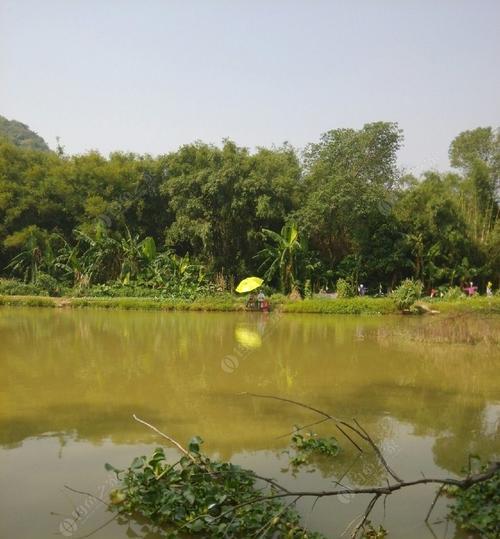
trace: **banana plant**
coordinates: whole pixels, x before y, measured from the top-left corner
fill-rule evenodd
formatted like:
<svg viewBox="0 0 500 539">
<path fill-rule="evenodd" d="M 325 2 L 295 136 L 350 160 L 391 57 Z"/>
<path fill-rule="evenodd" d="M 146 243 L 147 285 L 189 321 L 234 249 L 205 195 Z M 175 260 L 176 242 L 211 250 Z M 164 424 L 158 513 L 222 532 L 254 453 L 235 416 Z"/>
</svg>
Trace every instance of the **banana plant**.
<svg viewBox="0 0 500 539">
<path fill-rule="evenodd" d="M 280 234 L 268 229 L 262 229 L 262 236 L 267 245 L 257 253 L 256 258 L 263 260 L 258 271 L 260 272 L 265 271 L 264 276 L 265 280 L 270 281 L 278 274 L 281 291 L 284 293 L 290 292 L 297 278 L 298 256 L 302 252 L 303 248 L 299 240 L 299 232 L 296 223 L 290 223 L 283 226 Z"/>
<path fill-rule="evenodd" d="M 105 226 L 100 223 L 96 226 L 95 234 L 92 236 L 80 230 L 76 230 L 75 233 L 83 249 L 81 256 L 84 273 L 88 276 L 89 282 L 105 282 L 115 280 L 121 275 L 123 260 L 121 242 L 111 236 Z"/>
<path fill-rule="evenodd" d="M 23 250 L 16 255 L 7 266 L 6 269 L 10 270 L 12 273 L 22 275 L 24 281 L 34 283 L 37 279 L 38 274 L 43 261 L 43 254 L 42 247 L 39 240 L 34 233 L 30 233 L 24 245 Z"/>
</svg>

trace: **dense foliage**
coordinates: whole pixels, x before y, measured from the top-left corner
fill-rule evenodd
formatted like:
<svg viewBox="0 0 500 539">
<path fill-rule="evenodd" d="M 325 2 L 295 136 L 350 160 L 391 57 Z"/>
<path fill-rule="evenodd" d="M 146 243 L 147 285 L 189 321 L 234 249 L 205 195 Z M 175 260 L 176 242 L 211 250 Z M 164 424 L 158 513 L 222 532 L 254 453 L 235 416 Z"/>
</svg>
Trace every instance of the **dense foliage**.
<svg viewBox="0 0 500 539">
<path fill-rule="evenodd" d="M 106 463 L 106 469 L 115 473 L 119 481 L 119 487 L 110 493 L 111 504 L 121 515 L 137 519 L 145 519 L 143 530 L 172 539 L 185 536 L 220 537 L 249 537 L 303 539 L 323 539 L 323 534 L 309 531 L 301 525 L 299 513 L 295 509 L 296 499 L 288 502 L 285 497 L 273 498 L 273 494 L 282 492 L 275 481 L 258 476 L 253 472 L 227 462 L 214 461 L 201 452 L 202 440 L 195 436 L 190 442 L 182 457 L 172 464 L 168 463 L 164 450 L 158 447 L 150 457 L 136 457 L 128 468 L 119 470 Z M 447 484 L 439 490 L 455 499 L 448 516 L 461 528 L 479 533 L 486 538 L 497 538 L 500 531 L 500 474 L 496 473 L 490 477 L 465 488 Z M 334 437 L 322 437 L 312 432 L 303 433 L 297 430 L 292 434 L 289 458 L 293 471 L 315 458 L 334 458 L 340 453 L 340 447 Z M 363 539 L 387 537 L 387 531 L 382 526 L 374 527 L 368 519 L 361 531 Z"/>
<path fill-rule="evenodd" d="M 220 147 L 197 142 L 158 157 L 115 152 L 106 158 L 95 152 L 73 156 L 19 147 L 0 137 L 0 272 L 32 284 L 52 277 L 61 286 L 85 289 L 94 285 L 122 285 L 163 290 L 181 297 L 192 297 L 216 289 L 230 289 L 237 279 L 253 274 L 265 275 L 269 284 L 285 294 L 296 288 L 306 295 L 341 284 L 341 295 L 355 294 L 359 283 L 364 283 L 370 295 L 394 287 L 407 277 L 423 282 L 425 292 L 434 287 L 462 286 L 473 279 L 483 293 L 488 281 L 498 288 L 500 276 L 500 227 L 499 214 L 500 135 L 490 127 L 461 133 L 450 145 L 450 161 L 456 173 L 427 172 L 419 178 L 401 174 L 396 165 L 396 156 L 403 139 L 397 124 L 380 122 L 365 125 L 362 129 L 335 129 L 324 134 L 318 143 L 309 145 L 301 156 L 289 145 L 251 152 L 226 139 Z"/>
<path fill-rule="evenodd" d="M 452 488 L 448 488 L 448 493 L 455 497 L 454 504 L 452 505 L 450 514 L 453 520 L 463 529 L 480 533 L 482 537 L 494 539 L 500 537 L 500 475 L 498 473 L 486 481 L 474 485 L 467 489 Z"/>
<path fill-rule="evenodd" d="M 421 282 L 410 279 L 406 279 L 392 292 L 392 296 L 399 310 L 404 311 L 410 309 L 413 305 L 421 296 L 423 286 Z"/>
<path fill-rule="evenodd" d="M 230 463 L 215 461 L 200 453 L 201 440 L 196 437 L 189 444 L 190 458 L 186 455 L 173 465 L 168 463 L 162 448 L 156 449 L 151 457 L 137 457 L 129 468 L 121 471 L 115 470 L 121 482 L 120 488 L 112 492 L 111 500 L 122 514 L 140 515 L 153 525 L 156 533 L 169 538 L 179 537 L 182 533 L 196 536 L 217 538 L 236 537 L 246 538 L 251 537 L 286 537 L 290 539 L 321 539 L 323 535 L 305 530 L 301 525 L 299 515 L 292 506 L 277 500 L 254 501 L 267 493 L 256 487 L 256 477 L 252 472 Z M 107 465 L 108 470 L 113 470 L 113 466 Z"/>
</svg>

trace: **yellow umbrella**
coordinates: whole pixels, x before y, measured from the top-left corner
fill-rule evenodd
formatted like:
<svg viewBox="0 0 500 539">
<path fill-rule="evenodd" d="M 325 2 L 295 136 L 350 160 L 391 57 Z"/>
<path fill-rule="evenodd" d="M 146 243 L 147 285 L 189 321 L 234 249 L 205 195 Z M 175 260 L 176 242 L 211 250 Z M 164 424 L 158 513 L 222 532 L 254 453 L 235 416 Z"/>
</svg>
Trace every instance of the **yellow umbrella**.
<svg viewBox="0 0 500 539">
<path fill-rule="evenodd" d="M 248 277 L 240 282 L 236 288 L 236 292 L 240 293 L 244 293 L 249 292 L 261 286 L 263 282 L 263 279 L 256 277 Z"/>
</svg>

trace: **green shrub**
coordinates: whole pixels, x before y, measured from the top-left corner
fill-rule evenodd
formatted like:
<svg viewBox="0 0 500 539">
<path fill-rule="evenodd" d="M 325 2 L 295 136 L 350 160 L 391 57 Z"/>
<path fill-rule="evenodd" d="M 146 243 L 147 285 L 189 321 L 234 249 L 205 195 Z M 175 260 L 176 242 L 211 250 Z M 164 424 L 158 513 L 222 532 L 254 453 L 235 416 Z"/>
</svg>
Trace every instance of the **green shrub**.
<svg viewBox="0 0 500 539">
<path fill-rule="evenodd" d="M 25 283 L 16 279 L 0 279 L 0 295 L 37 296 L 61 296 L 64 290 L 61 284 L 56 279 L 49 275 L 38 271 L 36 282 L 34 283 Z"/>
<path fill-rule="evenodd" d="M 34 284 L 25 283 L 16 279 L 0 279 L 0 295 L 6 295 L 33 296 L 48 295 L 48 291 Z"/>
<path fill-rule="evenodd" d="M 336 286 L 337 298 L 347 298 L 356 296 L 356 290 L 354 286 L 346 280 L 340 277 L 337 281 Z"/>
<path fill-rule="evenodd" d="M 409 310 L 413 305 L 421 296 L 423 288 L 423 284 L 420 280 L 415 281 L 412 279 L 406 279 L 393 291 L 391 296 L 397 307 L 401 311 Z"/>
<path fill-rule="evenodd" d="M 461 299 L 466 297 L 461 288 L 457 286 L 453 287 L 450 287 L 445 293 L 443 299 L 448 300 L 456 300 Z"/>
<path fill-rule="evenodd" d="M 47 274 L 42 272 L 38 272 L 35 284 L 39 289 L 46 292 L 50 296 L 61 296 L 62 292 L 62 287 L 60 283 L 53 277 Z"/>
</svg>

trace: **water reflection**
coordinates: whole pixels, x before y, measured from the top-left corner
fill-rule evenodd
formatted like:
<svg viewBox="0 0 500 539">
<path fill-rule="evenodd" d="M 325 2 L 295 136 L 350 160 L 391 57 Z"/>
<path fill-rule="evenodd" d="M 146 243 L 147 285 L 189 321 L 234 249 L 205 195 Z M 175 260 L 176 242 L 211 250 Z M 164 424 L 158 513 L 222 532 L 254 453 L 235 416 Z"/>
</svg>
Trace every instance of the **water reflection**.
<svg viewBox="0 0 500 539">
<path fill-rule="evenodd" d="M 287 404 L 239 396 L 246 391 L 274 394 L 301 400 L 345 418 L 356 417 L 380 444 L 391 449 L 390 457 L 396 468 L 409 476 L 420 474 L 420 470 L 440 475 L 459 472 L 469 453 L 478 453 L 486 457 L 498 452 L 499 389 L 498 385 L 499 347 L 438 344 L 430 346 L 402 338 L 387 338 L 387 330 L 420 324 L 403 317 L 342 317 L 285 315 L 274 321 L 259 314 L 115 312 L 1 308 L 0 319 L 0 483 L 15 482 L 29 489 L 34 509 L 45 491 L 20 465 L 21 461 L 53 472 L 43 480 L 54 489 L 71 481 L 77 486 L 91 476 L 97 485 L 104 461 L 126 460 L 158 443 L 152 434 L 131 419 L 133 412 L 185 442 L 195 433 L 205 438 L 207 451 L 274 475 L 286 465 L 287 438 L 279 437 L 296 425 L 316 420 L 312 413 Z M 337 460 L 319 461 L 317 474 L 300 473 L 296 480 L 304 487 L 316 488 L 324 482 L 330 486 L 332 477 L 339 477 L 356 456 L 350 446 L 339 436 L 343 451 Z M 351 468 L 345 480 L 358 484 L 373 484 L 381 481 L 381 469 L 365 456 Z M 249 351 L 231 375 L 221 369 L 221 359 L 240 345 Z M 321 530 L 331 532 L 331 505 L 315 514 L 314 523 Z M 404 502 L 425 505 L 425 493 L 403 495 Z M 340 506 L 343 523 L 360 505 Z M 10 518 L 7 532 L 0 535 L 31 537 L 18 531 Z M 14 514 L 23 504 L 16 497 L 7 503 Z M 392 502 L 408 521 L 408 511 L 398 502 Z M 327 424 L 318 429 L 323 434 L 337 434 Z M 424 537 L 415 516 L 415 537 Z M 398 517 L 392 514 L 391 529 L 398 529 Z M 125 537 L 122 528 L 115 537 Z M 42 505 L 49 512 L 55 508 Z"/>
<path fill-rule="evenodd" d="M 255 330 L 246 326 L 237 326 L 235 329 L 235 339 L 237 343 L 247 350 L 254 350 L 260 348 L 262 345 L 262 338 L 258 331 Z"/>
</svg>

